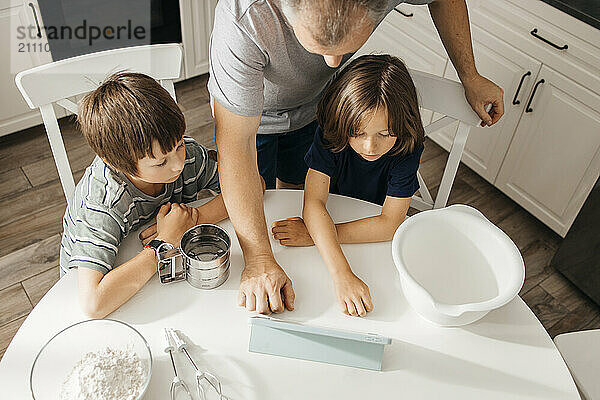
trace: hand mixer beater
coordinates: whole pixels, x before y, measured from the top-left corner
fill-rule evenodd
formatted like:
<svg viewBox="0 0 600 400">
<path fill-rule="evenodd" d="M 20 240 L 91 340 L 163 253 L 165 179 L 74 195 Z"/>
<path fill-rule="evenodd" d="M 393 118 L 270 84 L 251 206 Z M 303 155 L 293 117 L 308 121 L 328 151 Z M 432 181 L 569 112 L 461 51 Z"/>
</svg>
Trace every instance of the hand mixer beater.
<svg viewBox="0 0 600 400">
<path fill-rule="evenodd" d="M 223 395 L 220 381 L 213 375 L 208 372 L 199 369 L 187 350 L 187 345 L 182 336 L 172 329 L 166 328 L 170 335 L 177 350 L 183 352 L 195 370 L 196 381 L 199 399 L 206 400 L 206 396 L 205 391 L 202 385 L 202 381 L 205 380 L 209 383 L 218 395 L 220 400 L 227 399 Z"/>
<path fill-rule="evenodd" d="M 165 347 L 164 349 L 165 353 L 169 353 L 174 372 L 174 377 L 171 383 L 170 390 L 171 400 L 175 400 L 176 396 L 177 388 L 181 387 L 187 394 L 189 399 L 193 400 L 190 392 L 187 386 L 184 381 L 179 378 L 177 372 L 173 355 L 174 348 L 171 343 L 171 336 L 168 328 L 164 328 L 165 340 Z"/>
</svg>

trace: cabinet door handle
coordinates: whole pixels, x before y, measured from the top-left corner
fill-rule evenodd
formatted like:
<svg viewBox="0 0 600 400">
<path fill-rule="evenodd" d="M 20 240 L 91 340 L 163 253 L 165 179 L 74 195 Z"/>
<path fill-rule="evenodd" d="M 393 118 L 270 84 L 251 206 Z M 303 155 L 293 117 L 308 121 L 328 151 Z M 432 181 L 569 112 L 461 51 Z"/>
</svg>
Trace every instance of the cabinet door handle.
<svg viewBox="0 0 600 400">
<path fill-rule="evenodd" d="M 512 102 L 513 105 L 517 105 L 520 104 L 520 100 L 517 99 L 518 95 L 520 91 L 525 78 L 531 75 L 531 71 L 527 71 L 521 78 L 520 82 L 517 89 Z"/>
<path fill-rule="evenodd" d="M 40 38 L 42 37 L 41 31 L 37 15 L 34 5 L 31 1 L 28 5 L 30 6 L 33 12 L 33 14 L 37 29 L 37 37 Z"/>
<path fill-rule="evenodd" d="M 562 45 L 564 46 L 559 46 L 545 38 L 537 34 L 538 31 L 537 28 L 535 28 L 529 33 L 533 36 L 539 39 L 555 48 L 559 50 L 564 50 L 568 49 L 568 45 L 566 44 Z"/>
<path fill-rule="evenodd" d="M 406 13 L 400 10 L 401 9 L 394 8 L 394 12 L 395 11 L 399 13 L 405 17 L 409 18 L 414 16 L 414 14 L 412 13 Z"/>
<path fill-rule="evenodd" d="M 525 112 L 528 113 L 532 112 L 534 110 L 530 107 L 539 85 L 545 83 L 545 81 L 546 80 L 542 79 L 536 83 L 533 90 L 528 102 L 526 108 Z"/>
</svg>

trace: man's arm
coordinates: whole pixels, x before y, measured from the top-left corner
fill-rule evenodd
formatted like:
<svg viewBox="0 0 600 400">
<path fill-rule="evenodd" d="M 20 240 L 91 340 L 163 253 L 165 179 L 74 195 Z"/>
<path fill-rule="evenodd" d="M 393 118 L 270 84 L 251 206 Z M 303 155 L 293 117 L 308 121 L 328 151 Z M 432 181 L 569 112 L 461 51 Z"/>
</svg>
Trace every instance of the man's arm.
<svg viewBox="0 0 600 400">
<path fill-rule="evenodd" d="M 219 176 L 223 198 L 243 252 L 245 265 L 242 274 L 239 295 L 239 305 L 244 306 L 251 311 L 255 310 L 261 313 L 278 312 L 283 311 L 284 304 L 287 309 L 293 310 L 294 294 L 291 281 L 275 260 L 270 244 L 263 207 L 263 192 L 257 166 L 256 135 L 260 121 L 260 115 L 251 117 L 239 116 L 228 110 L 215 100 L 214 105 L 216 143 L 218 150 Z"/>
<path fill-rule="evenodd" d="M 468 12 L 465 0 L 435 0 L 428 5 L 430 13 L 441 39 L 465 89 L 465 95 L 470 105 L 483 121 L 481 126 L 494 124 L 504 115 L 503 90 L 492 82 L 479 74 L 475 65 L 472 46 Z M 487 104 L 492 104 L 490 111 L 486 113 L 485 108 Z"/>
</svg>

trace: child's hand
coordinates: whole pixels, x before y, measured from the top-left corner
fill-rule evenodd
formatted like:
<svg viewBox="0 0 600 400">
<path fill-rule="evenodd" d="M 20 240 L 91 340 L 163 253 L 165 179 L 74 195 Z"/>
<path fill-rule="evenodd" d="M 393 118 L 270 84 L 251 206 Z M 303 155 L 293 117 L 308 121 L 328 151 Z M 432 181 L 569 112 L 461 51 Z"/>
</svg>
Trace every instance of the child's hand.
<svg viewBox="0 0 600 400">
<path fill-rule="evenodd" d="M 157 226 L 158 225 L 154 224 L 145 229 L 141 232 L 140 232 L 138 236 L 140 240 L 144 246 L 151 241 L 157 237 Z"/>
<path fill-rule="evenodd" d="M 286 246 L 302 247 L 303 246 L 312 246 L 314 243 L 306 227 L 302 218 L 298 217 L 294 217 L 279 221 L 275 221 L 272 226 L 272 233 L 275 240 L 279 240 L 280 244 Z"/>
<path fill-rule="evenodd" d="M 157 215 L 157 238 L 164 241 L 172 244 L 178 247 L 183 234 L 189 229 L 197 225 L 198 216 L 198 212 L 195 208 L 191 208 L 184 205 L 175 203 L 173 204 L 167 203 L 161 207 Z"/>
<path fill-rule="evenodd" d="M 348 272 L 334 278 L 334 283 L 337 297 L 342 312 L 355 316 L 365 316 L 367 312 L 373 311 L 373 307 L 368 287 L 364 282 L 351 272 Z"/>
</svg>

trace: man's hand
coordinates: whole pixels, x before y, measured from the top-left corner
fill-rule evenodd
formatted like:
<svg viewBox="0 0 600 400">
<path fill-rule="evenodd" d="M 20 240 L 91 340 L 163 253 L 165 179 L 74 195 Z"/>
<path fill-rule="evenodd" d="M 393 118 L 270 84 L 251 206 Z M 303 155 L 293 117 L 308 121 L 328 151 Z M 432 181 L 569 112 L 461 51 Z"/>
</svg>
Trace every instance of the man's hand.
<svg viewBox="0 0 600 400">
<path fill-rule="evenodd" d="M 475 66 L 466 0 L 437 0 L 429 3 L 429 10 L 440 37 L 449 56 L 465 89 L 465 97 L 473 109 L 483 121 L 481 126 L 490 126 L 496 123 L 504 113 L 503 94 L 502 89 L 478 73 Z M 489 113 L 484 110 L 488 104 L 492 105 Z"/>
<path fill-rule="evenodd" d="M 504 112 L 503 90 L 498 86 L 486 78 L 478 74 L 473 77 L 462 82 L 465 90 L 465 97 L 473 109 L 479 116 L 482 120 L 481 127 L 494 125 L 502 116 Z M 488 113 L 486 110 L 486 106 L 492 105 Z"/>
<path fill-rule="evenodd" d="M 263 314 L 277 313 L 284 311 L 284 305 L 290 311 L 294 309 L 295 294 L 290 280 L 283 270 L 275 261 L 271 256 L 256 259 L 247 263 L 242 273 L 241 278 L 240 289 L 238 295 L 238 305 L 243 306 L 249 311 L 256 311 Z"/>
<path fill-rule="evenodd" d="M 246 117 L 234 114 L 215 100 L 214 105 L 216 143 L 218 148 L 219 176 L 224 201 L 244 256 L 245 266 L 241 278 L 238 303 L 250 311 L 256 310 L 261 313 L 278 312 L 284 311 L 284 305 L 289 311 L 294 308 L 294 294 L 291 281 L 280 266 L 275 261 L 270 244 L 268 227 L 265 220 L 263 200 L 264 183 L 260 178 L 257 166 L 256 138 L 261 116 Z"/>
<path fill-rule="evenodd" d="M 344 313 L 354 316 L 365 316 L 367 312 L 373 311 L 373 307 L 368 287 L 366 284 L 350 271 L 347 271 L 338 276 L 334 276 L 334 285 L 340 308 Z"/>
<path fill-rule="evenodd" d="M 294 247 L 313 246 L 314 243 L 301 217 L 295 217 L 273 222 L 272 229 L 271 229 L 274 239 L 279 241 L 281 245 Z"/>
</svg>

